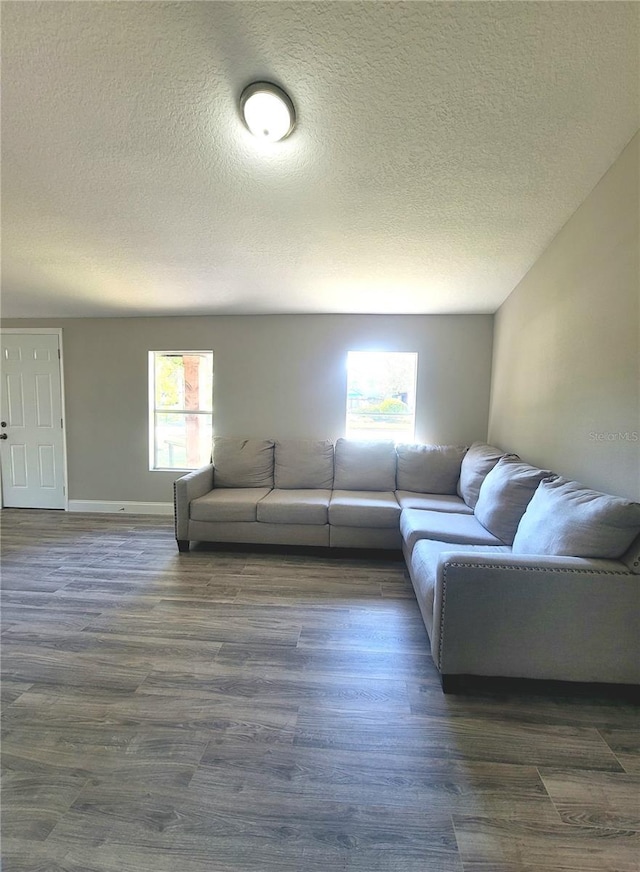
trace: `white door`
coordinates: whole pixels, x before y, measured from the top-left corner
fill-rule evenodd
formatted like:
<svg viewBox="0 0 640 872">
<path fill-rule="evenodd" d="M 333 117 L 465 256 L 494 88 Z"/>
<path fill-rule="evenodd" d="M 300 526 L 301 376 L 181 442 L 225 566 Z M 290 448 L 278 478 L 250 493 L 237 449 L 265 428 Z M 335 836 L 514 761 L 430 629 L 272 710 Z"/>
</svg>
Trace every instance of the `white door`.
<svg viewBox="0 0 640 872">
<path fill-rule="evenodd" d="M 7 507 L 65 509 L 64 477 L 64 449 L 59 344 L 58 334 L 1 333 L 0 460 L 2 476 L 3 505 Z"/>
</svg>

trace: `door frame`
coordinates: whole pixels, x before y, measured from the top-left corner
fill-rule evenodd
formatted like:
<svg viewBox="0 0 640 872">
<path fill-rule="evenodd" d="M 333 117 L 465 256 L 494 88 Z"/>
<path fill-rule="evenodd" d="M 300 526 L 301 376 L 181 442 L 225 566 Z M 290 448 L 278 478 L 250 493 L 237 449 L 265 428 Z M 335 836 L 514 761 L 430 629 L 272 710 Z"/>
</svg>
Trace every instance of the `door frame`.
<svg viewBox="0 0 640 872">
<path fill-rule="evenodd" d="M 58 339 L 58 346 L 60 354 L 59 362 L 61 401 L 61 407 L 63 438 L 63 477 L 64 499 L 64 511 L 68 511 L 69 505 L 68 471 L 67 454 L 67 433 L 65 399 L 64 359 L 63 344 L 63 329 L 51 327 L 36 327 L 12 328 L 0 327 L 0 336 L 4 334 L 41 334 L 56 335 Z M 4 507 L 2 488 L 0 479 L 0 508 Z"/>
</svg>

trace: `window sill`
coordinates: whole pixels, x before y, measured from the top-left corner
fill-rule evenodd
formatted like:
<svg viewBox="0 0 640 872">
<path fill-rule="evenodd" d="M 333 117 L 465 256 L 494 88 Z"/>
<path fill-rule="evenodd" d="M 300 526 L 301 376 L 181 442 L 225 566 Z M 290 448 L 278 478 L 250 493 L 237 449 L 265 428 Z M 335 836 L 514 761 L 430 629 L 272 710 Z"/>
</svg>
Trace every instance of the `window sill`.
<svg viewBox="0 0 640 872">
<path fill-rule="evenodd" d="M 200 467 L 196 467 L 192 468 L 150 468 L 149 471 L 151 472 L 174 473 L 185 474 L 196 470 Z"/>
</svg>

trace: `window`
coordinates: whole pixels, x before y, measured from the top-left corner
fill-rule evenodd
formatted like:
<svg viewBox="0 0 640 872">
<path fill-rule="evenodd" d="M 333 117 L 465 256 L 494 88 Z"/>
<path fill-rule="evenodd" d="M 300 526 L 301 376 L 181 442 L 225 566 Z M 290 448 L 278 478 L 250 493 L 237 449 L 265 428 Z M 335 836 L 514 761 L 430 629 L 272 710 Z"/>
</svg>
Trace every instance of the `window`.
<svg viewBox="0 0 640 872">
<path fill-rule="evenodd" d="M 346 434 L 349 438 L 365 440 L 391 439 L 398 442 L 410 442 L 414 441 L 417 358 L 417 353 L 381 352 L 349 352 L 347 360 L 347 399 Z"/>
<path fill-rule="evenodd" d="M 209 351 L 185 351 L 181 352 L 149 352 L 150 456 L 150 469 L 196 469 L 210 462 L 212 447 L 213 368 L 213 353 Z"/>
</svg>

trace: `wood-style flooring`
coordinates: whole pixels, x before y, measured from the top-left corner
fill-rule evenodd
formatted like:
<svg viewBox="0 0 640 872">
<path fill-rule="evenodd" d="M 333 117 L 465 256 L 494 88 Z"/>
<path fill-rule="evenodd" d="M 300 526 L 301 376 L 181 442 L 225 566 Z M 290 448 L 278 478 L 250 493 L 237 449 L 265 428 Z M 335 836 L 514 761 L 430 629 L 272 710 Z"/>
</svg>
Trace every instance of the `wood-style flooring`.
<svg viewBox="0 0 640 872">
<path fill-rule="evenodd" d="M 622 699 L 519 692 L 444 697 L 430 655 L 425 630 L 401 560 L 227 551 L 203 547 L 179 555 L 169 518 L 4 510 L 2 520 L 3 767 L 2 784 L 3 872 L 410 872 L 637 872 L 640 868 L 640 721 L 638 708 Z"/>
</svg>

